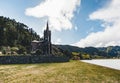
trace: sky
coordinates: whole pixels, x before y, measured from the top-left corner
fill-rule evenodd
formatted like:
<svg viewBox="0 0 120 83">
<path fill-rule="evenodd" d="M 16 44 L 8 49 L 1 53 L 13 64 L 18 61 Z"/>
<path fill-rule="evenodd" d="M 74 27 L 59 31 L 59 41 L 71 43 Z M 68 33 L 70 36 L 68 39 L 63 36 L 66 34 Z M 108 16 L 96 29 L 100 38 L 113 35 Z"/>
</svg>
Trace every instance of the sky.
<svg viewBox="0 0 120 83">
<path fill-rule="evenodd" d="M 43 30 L 45 29 L 47 21 L 49 22 L 49 26 L 51 31 L 52 31 L 52 43 L 55 44 L 72 45 L 80 47 L 90 47 L 88 46 L 96 47 L 100 47 L 113 46 L 120 45 L 120 1 L 118 0 L 0 0 L 0 16 L 3 16 L 8 17 L 12 19 L 14 19 L 18 22 L 21 22 L 25 24 L 30 28 L 34 28 L 32 29 L 37 32 L 40 36 L 41 38 L 43 35 Z"/>
</svg>

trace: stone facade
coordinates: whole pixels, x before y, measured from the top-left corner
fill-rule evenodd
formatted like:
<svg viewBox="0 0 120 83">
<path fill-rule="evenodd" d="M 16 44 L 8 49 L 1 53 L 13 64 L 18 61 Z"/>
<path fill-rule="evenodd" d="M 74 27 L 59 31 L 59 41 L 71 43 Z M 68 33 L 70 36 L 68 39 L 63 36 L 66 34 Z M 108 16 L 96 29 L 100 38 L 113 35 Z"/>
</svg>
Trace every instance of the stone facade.
<svg viewBox="0 0 120 83">
<path fill-rule="evenodd" d="M 51 31 L 49 30 L 49 26 L 47 21 L 47 23 L 46 30 L 44 30 L 44 34 L 43 39 L 42 37 L 40 41 L 34 40 L 31 42 L 32 50 L 34 52 L 38 51 L 36 50 L 41 50 L 41 54 L 46 55 L 51 55 L 52 53 L 51 44 L 52 46 L 51 41 Z"/>
</svg>

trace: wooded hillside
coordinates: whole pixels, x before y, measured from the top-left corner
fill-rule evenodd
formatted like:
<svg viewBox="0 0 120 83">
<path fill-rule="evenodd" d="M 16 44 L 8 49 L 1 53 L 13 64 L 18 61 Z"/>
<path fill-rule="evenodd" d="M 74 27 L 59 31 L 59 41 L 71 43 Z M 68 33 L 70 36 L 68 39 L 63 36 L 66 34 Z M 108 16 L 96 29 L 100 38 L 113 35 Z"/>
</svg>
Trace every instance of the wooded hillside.
<svg viewBox="0 0 120 83">
<path fill-rule="evenodd" d="M 2 49 L 3 46 L 18 47 L 19 49 L 23 49 L 27 51 L 28 53 L 30 49 L 30 43 L 31 41 L 36 39 L 37 40 L 41 39 L 40 38 L 38 34 L 31 28 L 30 28 L 26 25 L 22 23 L 17 22 L 13 19 L 8 18 L 1 16 L 0 17 L 0 48 Z"/>
</svg>

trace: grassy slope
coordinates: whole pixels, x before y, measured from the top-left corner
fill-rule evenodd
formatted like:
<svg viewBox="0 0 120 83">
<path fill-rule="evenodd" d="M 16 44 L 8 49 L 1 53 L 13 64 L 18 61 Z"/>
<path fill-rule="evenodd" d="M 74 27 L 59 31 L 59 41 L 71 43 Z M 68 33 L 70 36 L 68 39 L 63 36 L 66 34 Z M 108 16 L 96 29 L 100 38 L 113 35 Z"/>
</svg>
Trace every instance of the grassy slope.
<svg viewBox="0 0 120 83">
<path fill-rule="evenodd" d="M 78 61 L 70 61 L 72 62 L 62 63 L 57 63 L 35 64 L 31 64 L 13 65 L 0 65 L 0 83 L 33 83 L 120 83 L 120 71 L 118 70 L 111 69 L 94 65 L 93 65 L 86 63 Z"/>
</svg>

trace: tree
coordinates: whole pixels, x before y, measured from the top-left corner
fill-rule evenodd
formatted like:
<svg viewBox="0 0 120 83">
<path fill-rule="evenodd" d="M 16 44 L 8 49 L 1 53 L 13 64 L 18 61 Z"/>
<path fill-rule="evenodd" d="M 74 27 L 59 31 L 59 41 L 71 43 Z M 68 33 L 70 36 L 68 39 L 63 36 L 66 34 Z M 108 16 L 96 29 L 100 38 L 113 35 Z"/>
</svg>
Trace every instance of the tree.
<svg viewBox="0 0 120 83">
<path fill-rule="evenodd" d="M 22 46 L 20 46 L 18 51 L 16 52 L 19 54 L 25 54 L 26 50 L 26 48 Z"/>
<path fill-rule="evenodd" d="M 38 50 L 37 50 L 35 54 L 37 55 L 41 55 L 42 53 L 41 49 L 40 49 Z"/>
<path fill-rule="evenodd" d="M 82 58 L 85 59 L 90 59 L 90 55 L 88 54 L 82 54 Z"/>
</svg>

